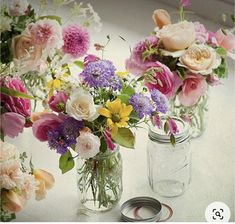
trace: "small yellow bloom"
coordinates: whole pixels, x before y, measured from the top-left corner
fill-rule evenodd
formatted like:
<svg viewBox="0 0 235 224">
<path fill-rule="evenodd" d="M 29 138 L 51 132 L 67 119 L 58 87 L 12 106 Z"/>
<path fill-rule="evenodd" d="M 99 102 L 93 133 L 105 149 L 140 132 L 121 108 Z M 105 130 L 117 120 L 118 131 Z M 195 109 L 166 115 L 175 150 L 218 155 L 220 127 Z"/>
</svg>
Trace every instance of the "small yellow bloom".
<svg viewBox="0 0 235 224">
<path fill-rule="evenodd" d="M 122 103 L 120 99 L 118 97 L 117 99 L 111 102 L 109 100 L 106 104 L 106 108 L 100 108 L 99 110 L 99 114 L 105 117 L 107 117 L 107 124 L 111 131 L 112 131 L 112 135 L 115 135 L 120 127 L 125 127 L 128 125 L 127 121 L 129 120 L 129 116 L 133 109 L 134 108 L 130 105 L 127 106 L 126 104 Z"/>
<path fill-rule="evenodd" d="M 129 74 L 129 72 L 127 71 L 125 71 L 123 72 L 120 71 L 115 73 L 121 78 L 123 78 Z"/>
</svg>

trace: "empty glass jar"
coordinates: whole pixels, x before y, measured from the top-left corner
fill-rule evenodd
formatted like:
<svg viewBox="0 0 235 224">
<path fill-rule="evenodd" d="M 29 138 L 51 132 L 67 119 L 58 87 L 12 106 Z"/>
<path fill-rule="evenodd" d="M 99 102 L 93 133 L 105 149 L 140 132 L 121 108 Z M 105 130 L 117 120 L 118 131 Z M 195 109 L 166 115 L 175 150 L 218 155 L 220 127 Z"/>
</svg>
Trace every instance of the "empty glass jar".
<svg viewBox="0 0 235 224">
<path fill-rule="evenodd" d="M 177 124 L 179 131 L 175 136 L 176 141 L 176 145 L 174 146 L 170 143 L 170 139 L 169 135 L 166 135 L 163 130 L 158 129 L 157 127 L 151 126 L 149 130 L 149 139 L 147 148 L 148 170 L 148 177 L 149 183 L 154 192 L 155 192 L 162 196 L 169 197 L 173 197 L 178 196 L 184 193 L 190 183 L 191 177 L 191 154 L 189 136 L 189 128 L 187 124 L 180 119 L 174 117 L 174 119 Z"/>
</svg>

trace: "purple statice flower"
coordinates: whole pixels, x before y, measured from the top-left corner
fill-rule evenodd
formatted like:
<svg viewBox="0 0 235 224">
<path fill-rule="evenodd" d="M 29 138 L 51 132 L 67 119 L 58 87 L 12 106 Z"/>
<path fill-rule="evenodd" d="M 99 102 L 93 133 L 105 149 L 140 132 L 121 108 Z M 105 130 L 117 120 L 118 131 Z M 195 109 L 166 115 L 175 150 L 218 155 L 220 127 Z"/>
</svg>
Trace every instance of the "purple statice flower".
<svg viewBox="0 0 235 224">
<path fill-rule="evenodd" d="M 62 131 L 63 135 L 70 139 L 75 139 L 79 136 L 79 132 L 84 126 L 84 125 L 83 121 L 79 121 L 71 117 L 67 117 L 69 118 L 66 118 L 64 122 L 60 125 L 60 127 Z"/>
<path fill-rule="evenodd" d="M 113 86 L 113 82 L 109 82 L 114 79 L 115 79 L 116 74 L 115 73 L 116 68 L 114 66 L 112 62 L 108 60 L 100 60 L 92 62 L 91 62 L 88 64 L 80 75 L 83 77 L 85 83 L 86 83 L 91 87 L 101 88 L 104 87 L 111 87 Z"/>
<path fill-rule="evenodd" d="M 150 115 L 152 114 L 154 110 L 154 106 L 153 106 L 149 97 L 145 96 L 141 93 L 134 93 L 136 94 L 132 95 L 129 101 L 129 103 L 133 106 L 134 110 L 138 113 L 139 118 L 141 119 L 146 115 Z"/>
<path fill-rule="evenodd" d="M 155 49 L 157 49 L 158 43 L 158 38 L 155 36 L 149 36 L 137 43 L 133 50 L 132 55 L 133 60 L 140 64 L 144 62 L 150 62 L 154 61 L 154 57 L 156 53 L 154 50 Z M 144 53 L 147 51 L 150 53 L 144 57 Z M 150 52 L 150 50 L 151 50 L 153 51 Z"/>
<path fill-rule="evenodd" d="M 74 139 L 69 138 L 63 135 L 61 128 L 58 129 L 54 130 L 52 130 L 48 131 L 47 135 L 48 139 L 48 144 L 50 148 L 57 151 L 57 153 L 62 154 L 66 153 L 68 149 L 71 145 L 76 143 L 76 140 Z"/>
<path fill-rule="evenodd" d="M 162 113 L 166 114 L 168 110 L 168 101 L 165 95 L 160 92 L 159 90 L 155 89 L 154 88 L 151 92 L 151 96 L 152 100 L 156 103 L 157 110 Z"/>
<path fill-rule="evenodd" d="M 114 76 L 110 78 L 109 83 L 109 87 L 114 90 L 114 91 L 119 90 L 122 88 L 122 83 L 120 79 L 117 75 L 114 75 Z"/>
</svg>

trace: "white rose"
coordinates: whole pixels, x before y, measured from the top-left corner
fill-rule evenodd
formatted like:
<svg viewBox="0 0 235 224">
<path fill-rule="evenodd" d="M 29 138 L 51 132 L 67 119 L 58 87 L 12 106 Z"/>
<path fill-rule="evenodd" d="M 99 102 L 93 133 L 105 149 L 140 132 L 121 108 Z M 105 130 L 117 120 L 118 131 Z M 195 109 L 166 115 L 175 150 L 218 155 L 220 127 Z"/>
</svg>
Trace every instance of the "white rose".
<svg viewBox="0 0 235 224">
<path fill-rule="evenodd" d="M 81 88 L 79 88 L 79 89 L 75 91 L 70 95 L 70 99 L 67 101 L 66 106 L 66 111 L 69 115 L 78 120 L 85 120 L 92 121 L 96 119 L 99 115 L 97 112 L 97 108 L 95 104 L 94 103 L 92 95 L 87 91 Z"/>
<path fill-rule="evenodd" d="M 192 22 L 183 21 L 178 23 L 166 25 L 167 26 L 163 26 L 163 28 L 159 30 L 159 34 L 158 32 L 157 35 L 161 40 L 163 44 L 165 50 L 172 51 L 176 51 L 185 49 L 194 43 L 196 37 L 194 25 Z"/>
<path fill-rule="evenodd" d="M 10 2 L 9 9 L 9 14 L 12 16 L 19 16 L 24 14 L 27 9 L 28 5 L 28 2 L 25 0 L 13 0 Z"/>
<path fill-rule="evenodd" d="M 17 160 L 19 157 L 19 152 L 15 146 L 11 144 L 6 142 L 0 141 L 0 162 L 4 162 L 11 159 Z"/>
<path fill-rule="evenodd" d="M 79 137 L 75 140 L 77 141 L 75 149 L 77 153 L 78 153 L 80 157 L 86 159 L 91 158 L 98 154 L 99 152 L 100 145 L 100 141 L 99 137 L 89 132 L 81 132 Z"/>
<path fill-rule="evenodd" d="M 208 46 L 203 44 L 199 44 L 197 45 L 195 44 L 188 48 L 183 55 L 179 58 L 179 62 L 178 65 L 186 68 L 193 73 L 198 74 L 207 75 L 212 73 L 213 69 L 217 68 L 220 64 L 221 63 L 221 59 L 217 57 L 216 53 L 214 49 Z"/>
</svg>

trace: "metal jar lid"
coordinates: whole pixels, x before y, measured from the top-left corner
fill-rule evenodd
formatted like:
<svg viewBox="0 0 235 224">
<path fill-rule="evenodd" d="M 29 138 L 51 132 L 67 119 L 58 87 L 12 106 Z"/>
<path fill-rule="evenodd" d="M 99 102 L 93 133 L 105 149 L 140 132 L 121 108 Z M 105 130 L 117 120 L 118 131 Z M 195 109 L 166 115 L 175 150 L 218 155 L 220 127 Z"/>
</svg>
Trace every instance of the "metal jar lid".
<svg viewBox="0 0 235 224">
<path fill-rule="evenodd" d="M 180 143 L 185 141 L 185 140 L 189 139 L 190 135 L 189 134 L 189 127 L 188 123 L 184 122 L 183 120 L 179 118 L 173 117 L 173 118 L 177 125 L 179 132 L 174 135 L 176 143 Z M 148 135 L 151 140 L 154 141 L 161 143 L 170 143 L 170 136 L 165 133 L 163 129 L 159 129 L 158 127 L 151 125 L 149 129 L 149 131 Z M 166 121 L 166 118 L 161 118 L 162 122 Z"/>
<path fill-rule="evenodd" d="M 159 201 L 153 198 L 149 197 L 137 197 L 130 199 L 122 204 L 121 209 L 121 217 L 123 221 L 130 222 L 152 222 L 159 221 L 161 217 L 162 205 Z"/>
</svg>

